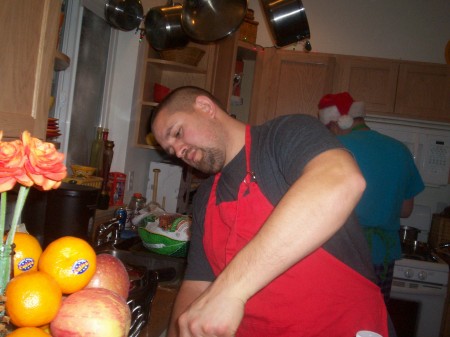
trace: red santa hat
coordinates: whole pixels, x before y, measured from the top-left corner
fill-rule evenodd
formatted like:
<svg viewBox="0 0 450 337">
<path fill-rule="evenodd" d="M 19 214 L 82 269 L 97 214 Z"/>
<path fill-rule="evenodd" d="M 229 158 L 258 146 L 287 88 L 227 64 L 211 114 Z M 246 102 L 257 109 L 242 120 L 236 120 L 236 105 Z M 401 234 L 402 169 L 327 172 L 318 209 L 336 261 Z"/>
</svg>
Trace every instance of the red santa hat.
<svg viewBox="0 0 450 337">
<path fill-rule="evenodd" d="M 365 115 L 364 102 L 355 102 L 348 92 L 341 92 L 343 93 L 332 94 L 328 94 L 323 97 L 318 104 L 319 110 L 319 120 L 326 125 L 333 121 L 337 122 L 340 128 L 344 130 L 352 127 L 354 117 L 364 117 Z"/>
</svg>

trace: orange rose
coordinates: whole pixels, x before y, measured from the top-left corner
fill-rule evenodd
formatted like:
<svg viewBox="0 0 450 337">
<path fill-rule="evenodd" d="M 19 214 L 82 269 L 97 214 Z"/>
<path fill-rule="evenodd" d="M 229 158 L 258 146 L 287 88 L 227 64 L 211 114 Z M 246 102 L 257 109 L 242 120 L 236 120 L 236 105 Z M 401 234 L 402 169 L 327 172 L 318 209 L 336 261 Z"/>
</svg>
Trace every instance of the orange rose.
<svg viewBox="0 0 450 337">
<path fill-rule="evenodd" d="M 25 163 L 25 168 L 28 175 L 36 185 L 40 186 L 44 190 L 57 189 L 61 184 L 61 180 L 66 177 L 67 170 L 63 162 L 64 154 L 58 152 L 55 147 L 54 144 L 41 141 L 37 138 L 32 137 L 28 131 L 24 131 L 22 134 L 22 141 L 25 149 L 25 153 L 28 159 Z"/>
<path fill-rule="evenodd" d="M 12 189 L 17 181 L 18 182 L 25 186 L 29 186 L 33 185 L 33 181 L 27 176 L 24 165 L 26 158 L 23 145 L 20 140 L 16 140 L 8 142 L 2 142 L 3 131 L 0 131 L 0 192 L 4 192 Z"/>
</svg>

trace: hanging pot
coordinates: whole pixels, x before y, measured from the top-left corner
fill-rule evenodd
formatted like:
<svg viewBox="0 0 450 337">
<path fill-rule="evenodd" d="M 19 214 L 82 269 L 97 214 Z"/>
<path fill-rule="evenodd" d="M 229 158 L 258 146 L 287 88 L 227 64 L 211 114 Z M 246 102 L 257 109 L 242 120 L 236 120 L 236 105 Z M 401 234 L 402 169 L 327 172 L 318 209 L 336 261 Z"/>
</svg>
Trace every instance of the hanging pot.
<svg viewBox="0 0 450 337">
<path fill-rule="evenodd" d="M 223 38 L 234 32 L 240 26 L 244 19 L 247 11 L 247 0 L 184 0 L 184 2 L 181 19 L 181 23 L 184 30 L 191 39 L 201 42 L 212 42 Z"/>
<path fill-rule="evenodd" d="M 108 23 L 115 28 L 122 30 L 127 31 L 138 29 L 143 19 L 143 8 L 140 0 L 108 0 L 105 4 L 105 18 Z"/>
<path fill-rule="evenodd" d="M 268 23 L 272 34 L 275 40 L 275 44 L 279 47 L 281 47 L 306 39 L 310 39 L 310 31 L 304 7 L 301 0 L 261 0 Z"/>
<path fill-rule="evenodd" d="M 155 50 L 159 51 L 169 49 L 181 48 L 187 45 L 189 38 L 183 30 L 180 22 L 181 18 L 182 5 L 173 3 L 171 0 L 168 5 L 151 8 L 148 12 L 145 19 L 145 30 L 147 39 L 149 43 Z"/>
</svg>

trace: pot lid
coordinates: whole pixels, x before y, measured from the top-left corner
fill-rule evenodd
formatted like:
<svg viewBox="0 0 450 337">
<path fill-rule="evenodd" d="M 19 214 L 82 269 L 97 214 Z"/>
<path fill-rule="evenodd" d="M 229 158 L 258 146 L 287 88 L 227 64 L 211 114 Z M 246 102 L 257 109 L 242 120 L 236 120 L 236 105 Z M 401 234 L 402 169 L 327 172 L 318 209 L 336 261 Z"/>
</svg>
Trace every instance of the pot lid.
<svg viewBox="0 0 450 337">
<path fill-rule="evenodd" d="M 181 23 L 183 28 L 187 35 L 193 39 L 202 42 L 212 42 L 223 38 L 236 31 L 243 21 L 247 10 L 247 0 L 185 0 L 181 16 Z"/>
</svg>

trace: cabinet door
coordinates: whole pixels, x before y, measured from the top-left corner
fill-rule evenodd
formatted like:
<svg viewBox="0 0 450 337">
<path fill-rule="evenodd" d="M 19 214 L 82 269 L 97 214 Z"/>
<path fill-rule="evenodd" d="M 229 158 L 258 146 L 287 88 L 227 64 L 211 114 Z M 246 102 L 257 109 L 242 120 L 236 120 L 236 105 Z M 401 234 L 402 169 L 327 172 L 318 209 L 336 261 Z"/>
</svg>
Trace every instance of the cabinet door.
<svg viewBox="0 0 450 337">
<path fill-rule="evenodd" d="M 50 101 L 51 87 L 56 50 L 61 4 L 60 0 L 1 0 L 0 5 L 0 76 L 1 80 L 0 89 L 0 127 L 4 132 L 4 138 L 17 138 L 25 130 L 29 130 L 36 137 L 45 139 L 48 113 Z"/>
<path fill-rule="evenodd" d="M 318 112 L 318 103 L 322 96 L 331 92 L 333 85 L 333 76 L 335 64 L 335 58 L 329 55 L 280 50 L 273 48 L 266 48 L 262 57 L 257 61 L 255 69 L 255 80 L 252 101 L 252 107 L 249 120 L 253 124 L 260 124 L 277 116 L 289 114 L 308 114 L 316 117 Z"/>
<path fill-rule="evenodd" d="M 245 41 L 240 40 L 240 36 L 237 32 L 228 37 L 217 42 L 216 45 L 216 53 L 215 68 L 212 88 L 212 92 L 222 104 L 226 111 L 234 115 L 243 122 L 248 122 L 248 116 L 251 109 L 251 99 L 255 75 L 255 66 L 256 60 L 263 52 L 263 48 Z M 242 62 L 243 68 L 240 74 L 236 74 L 236 64 L 238 60 Z M 239 96 L 235 96 L 235 86 L 239 85 Z"/>
<path fill-rule="evenodd" d="M 450 122 L 450 66 L 446 65 L 433 64 L 403 63 L 400 66 L 395 110 L 395 114 L 404 117 L 423 119 L 435 121 Z"/>
<path fill-rule="evenodd" d="M 366 111 L 377 113 L 387 113 L 389 114 L 394 112 L 395 99 L 397 83 L 399 62 L 392 60 L 385 60 L 361 57 L 343 56 L 337 56 L 335 83 L 334 93 L 347 91 L 357 101 L 361 101 L 365 102 Z"/>
</svg>

